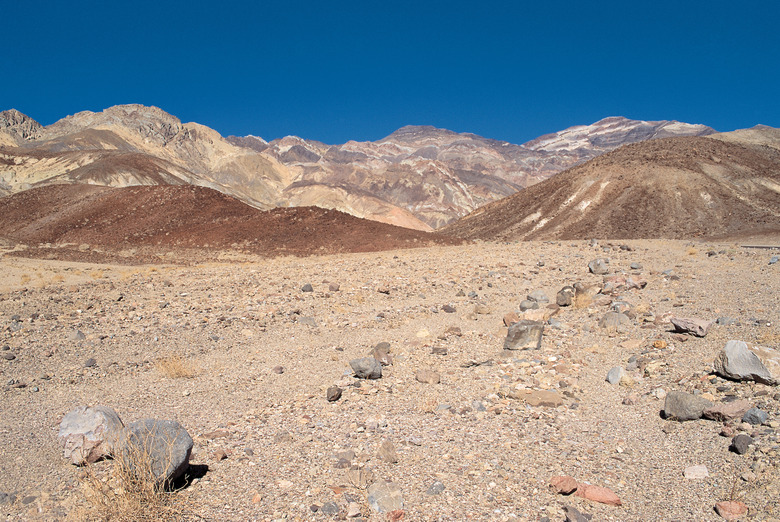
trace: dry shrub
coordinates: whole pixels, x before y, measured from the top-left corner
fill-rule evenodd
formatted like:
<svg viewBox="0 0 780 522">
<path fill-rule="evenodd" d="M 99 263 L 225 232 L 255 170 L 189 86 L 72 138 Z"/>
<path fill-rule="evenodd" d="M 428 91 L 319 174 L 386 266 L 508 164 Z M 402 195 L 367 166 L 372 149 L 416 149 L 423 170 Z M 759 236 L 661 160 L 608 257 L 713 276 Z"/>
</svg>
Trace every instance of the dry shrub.
<svg viewBox="0 0 780 522">
<path fill-rule="evenodd" d="M 697 255 L 698 251 L 695 247 L 688 247 L 686 251 L 686 254 L 689 256 L 693 256 Z"/>
<path fill-rule="evenodd" d="M 52 282 L 63 282 L 65 279 L 65 277 L 61 274 L 55 274 L 52 278 Z"/>
<path fill-rule="evenodd" d="M 117 458 L 110 469 L 99 469 L 101 464 L 88 464 L 80 479 L 85 504 L 73 511 L 69 516 L 70 520 L 117 522 L 144 521 L 169 521 L 188 519 L 183 500 L 176 495 L 176 491 L 169 491 L 158 481 L 154 479 L 151 456 L 139 445 L 131 445 L 129 451 L 121 458 Z"/>
<path fill-rule="evenodd" d="M 105 274 L 103 270 L 95 270 L 90 273 L 90 276 L 94 279 L 101 279 L 105 277 Z"/>
<path fill-rule="evenodd" d="M 200 369 L 197 365 L 186 361 L 178 355 L 176 354 L 158 359 L 155 363 L 155 368 L 168 378 L 190 378 L 194 377 L 199 373 Z"/>
<path fill-rule="evenodd" d="M 581 309 L 588 308 L 593 302 L 592 296 L 588 293 L 579 293 L 574 296 L 573 302 L 573 308 L 577 309 Z"/>
<path fill-rule="evenodd" d="M 25 284 L 31 281 L 31 277 L 30 275 L 25 273 L 21 275 L 21 284 Z"/>
<path fill-rule="evenodd" d="M 435 413 L 439 404 L 437 398 L 431 396 L 427 396 L 420 399 L 418 403 L 418 410 L 422 413 Z"/>
</svg>

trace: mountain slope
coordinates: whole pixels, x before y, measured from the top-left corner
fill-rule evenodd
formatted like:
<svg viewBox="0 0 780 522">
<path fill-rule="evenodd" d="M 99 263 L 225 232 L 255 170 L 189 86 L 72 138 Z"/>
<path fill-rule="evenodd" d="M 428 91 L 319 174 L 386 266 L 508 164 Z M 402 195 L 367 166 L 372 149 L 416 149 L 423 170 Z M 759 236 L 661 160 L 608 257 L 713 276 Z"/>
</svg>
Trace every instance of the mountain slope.
<svg viewBox="0 0 780 522">
<path fill-rule="evenodd" d="M 486 206 L 441 230 L 445 233 L 468 239 L 508 239 L 668 238 L 714 237 L 780 230 L 780 151 L 772 147 L 730 143 L 720 136 L 668 138 L 628 145 L 573 168 L 505 199 Z M 769 129 L 765 134 L 770 135 L 777 129 Z"/>
<path fill-rule="evenodd" d="M 671 122 L 641 122 L 613 117 L 589 126 L 579 126 L 520 145 L 427 126 L 406 126 L 375 142 L 350 142 L 334 146 L 293 136 L 267 142 L 254 136 L 224 138 L 212 129 L 196 123 L 186 123 L 154 106 L 120 105 L 98 112 L 82 111 L 45 127 L 15 110 L 0 113 L 0 193 L 14 193 L 38 184 L 71 182 L 116 186 L 147 185 L 153 183 L 183 183 L 214 188 L 259 209 L 311 204 L 343 211 L 365 218 L 426 231 L 440 227 L 480 207 L 543 180 L 568 167 L 626 143 L 673 134 L 687 135 L 714 132 L 708 127 Z"/>
</svg>

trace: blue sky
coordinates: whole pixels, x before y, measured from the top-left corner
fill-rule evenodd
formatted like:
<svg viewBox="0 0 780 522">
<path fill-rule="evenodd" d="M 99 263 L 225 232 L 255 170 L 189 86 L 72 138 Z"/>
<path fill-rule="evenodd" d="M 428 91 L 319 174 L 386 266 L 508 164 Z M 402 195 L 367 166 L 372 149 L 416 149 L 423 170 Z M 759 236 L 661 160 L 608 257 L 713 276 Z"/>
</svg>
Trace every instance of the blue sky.
<svg viewBox="0 0 780 522">
<path fill-rule="evenodd" d="M 761 123 L 780 128 L 780 2 L 669 1 L 603 2 L 564 1 L 530 2 L 392 1 L 173 2 L 137 0 L 129 2 L 2 0 L 0 108 L 16 108 L 46 125 L 81 110 L 97 111 L 123 102 L 156 105 L 186 121 L 196 121 L 226 134 L 254 134 L 270 139 L 292 134 L 329 143 L 378 139 L 407 124 L 425 124 L 521 143 L 553 131 L 615 115 L 647 120 L 668 119 L 706 124 L 724 132 Z"/>
</svg>

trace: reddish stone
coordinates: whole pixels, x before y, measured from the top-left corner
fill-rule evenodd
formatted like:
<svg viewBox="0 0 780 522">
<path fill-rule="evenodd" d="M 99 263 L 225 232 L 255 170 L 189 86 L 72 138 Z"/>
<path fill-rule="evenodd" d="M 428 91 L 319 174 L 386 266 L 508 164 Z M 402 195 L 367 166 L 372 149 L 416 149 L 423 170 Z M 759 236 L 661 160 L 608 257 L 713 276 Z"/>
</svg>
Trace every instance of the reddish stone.
<svg viewBox="0 0 780 522">
<path fill-rule="evenodd" d="M 611 490 L 605 487 L 579 483 L 575 494 L 580 497 L 585 498 L 592 501 L 615 506 L 621 506 L 622 503 L 618 496 Z"/>
<path fill-rule="evenodd" d="M 401 509 L 397 509 L 399 510 L 394 510 L 387 513 L 387 520 L 392 522 L 396 522 L 401 520 L 404 519 L 405 515 L 405 511 Z"/>
<path fill-rule="evenodd" d="M 724 501 L 716 503 L 715 508 L 716 512 L 722 517 L 727 520 L 737 520 L 748 513 L 748 508 L 744 503 L 737 501 Z"/>
<path fill-rule="evenodd" d="M 549 482 L 549 486 L 554 493 L 568 495 L 574 492 L 579 487 L 577 482 L 572 476 L 553 476 Z"/>
</svg>

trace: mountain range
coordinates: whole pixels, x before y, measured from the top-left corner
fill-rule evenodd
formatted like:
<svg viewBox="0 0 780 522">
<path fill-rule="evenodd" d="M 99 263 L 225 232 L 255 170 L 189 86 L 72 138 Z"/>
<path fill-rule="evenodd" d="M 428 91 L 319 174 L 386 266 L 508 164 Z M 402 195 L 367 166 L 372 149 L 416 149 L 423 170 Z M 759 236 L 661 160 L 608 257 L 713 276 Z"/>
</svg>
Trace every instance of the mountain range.
<svg viewBox="0 0 780 522">
<path fill-rule="evenodd" d="M 47 184 L 78 183 L 116 187 L 139 185 L 193 185 L 212 188 L 262 210 L 278 207 L 317 206 L 403 227 L 429 231 L 440 228 L 477 209 L 627 144 L 678 136 L 704 136 L 716 133 L 710 127 L 671 121 L 645 122 L 616 117 L 546 135 L 521 145 L 427 126 L 404 126 L 381 140 L 333 145 L 291 136 L 268 142 L 256 136 L 224 137 L 214 130 L 196 123 L 186 123 L 158 108 L 139 105 L 118 105 L 99 112 L 83 111 L 46 126 L 15 110 L 0 111 L 0 196 Z"/>
</svg>

